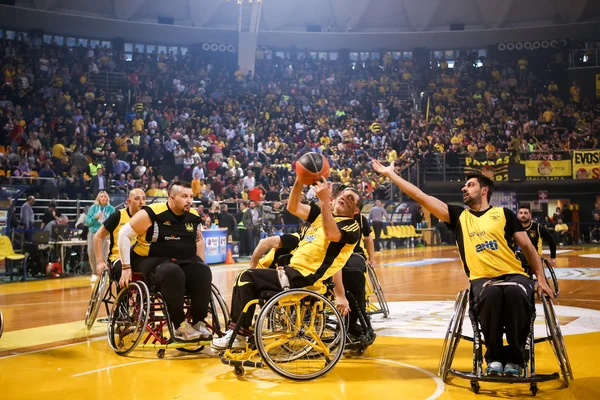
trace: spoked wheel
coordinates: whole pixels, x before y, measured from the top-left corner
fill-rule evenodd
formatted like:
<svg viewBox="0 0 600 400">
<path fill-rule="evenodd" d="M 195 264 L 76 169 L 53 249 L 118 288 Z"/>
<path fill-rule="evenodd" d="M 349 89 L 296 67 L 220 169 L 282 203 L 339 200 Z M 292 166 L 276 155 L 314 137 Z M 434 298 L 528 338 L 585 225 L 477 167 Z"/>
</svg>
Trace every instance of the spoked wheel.
<svg viewBox="0 0 600 400">
<path fill-rule="evenodd" d="M 370 280 L 373 291 L 377 299 L 380 308 L 383 313 L 384 318 L 389 318 L 389 309 L 382 287 L 375 271 L 371 264 L 367 262 L 367 267 L 368 279 Z"/>
<path fill-rule="evenodd" d="M 211 285 L 211 296 L 207 318 L 205 322 L 208 329 L 212 332 L 214 337 L 222 337 L 227 329 L 230 321 L 228 308 L 219 290 L 213 285 Z"/>
<path fill-rule="evenodd" d="M 569 385 L 569 381 L 574 379 L 570 363 L 560 327 L 552 302 L 546 296 L 542 296 L 542 302 L 544 310 L 546 322 L 546 326 L 550 336 L 550 343 L 561 369 L 562 374 L 565 385 L 567 388 Z"/>
<path fill-rule="evenodd" d="M 121 291 L 118 295 L 113 306 L 112 315 L 109 326 L 108 339 L 110 347 L 119 355 L 126 355 L 130 352 L 137 346 L 143 335 L 149 317 L 150 307 L 150 295 L 147 286 L 142 282 L 131 282 L 129 286 Z"/>
<path fill-rule="evenodd" d="M 265 363 L 275 372 L 284 377 L 296 380 L 307 380 L 316 378 L 323 375 L 333 368 L 342 356 L 345 343 L 345 329 L 342 317 L 333 304 L 323 296 L 307 290 L 295 289 L 282 292 L 270 299 L 261 311 L 255 328 L 256 342 L 260 354 Z M 273 315 L 277 315 L 277 322 L 273 322 Z"/>
<path fill-rule="evenodd" d="M 453 360 L 456 349 L 460 341 L 465 313 L 468 300 L 468 289 L 458 293 L 446 334 L 444 341 L 438 370 L 438 374 L 441 378 L 443 382 L 445 382 Z"/>
<path fill-rule="evenodd" d="M 0 339 L 3 333 L 4 327 L 4 321 L 2 312 L 0 310 Z"/>
<path fill-rule="evenodd" d="M 88 330 L 92 328 L 96 320 L 99 311 L 111 284 L 110 279 L 110 271 L 108 270 L 104 270 L 98 280 L 96 280 L 88 305 L 88 308 L 86 313 L 85 324 Z"/>
<path fill-rule="evenodd" d="M 545 269 L 545 273 L 547 280 L 548 283 L 552 290 L 553 290 L 555 298 L 559 296 L 560 290 L 557 277 L 556 276 L 553 268 L 548 260 L 544 258 L 542 258 L 542 262 L 543 266 Z"/>
</svg>

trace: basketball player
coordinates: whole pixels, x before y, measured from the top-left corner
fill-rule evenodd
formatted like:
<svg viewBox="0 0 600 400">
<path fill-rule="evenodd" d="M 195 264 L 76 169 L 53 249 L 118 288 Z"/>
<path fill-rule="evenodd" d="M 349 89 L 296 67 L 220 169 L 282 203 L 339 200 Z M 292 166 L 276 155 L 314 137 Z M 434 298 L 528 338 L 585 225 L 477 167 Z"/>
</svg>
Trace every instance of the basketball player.
<svg viewBox="0 0 600 400">
<path fill-rule="evenodd" d="M 480 322 L 487 349 L 485 357 L 487 362 L 486 375 L 491 376 L 520 376 L 525 355 L 524 348 L 529 330 L 534 303 L 533 295 L 534 285 L 515 254 L 514 241 L 521 248 L 538 279 L 538 293 L 553 298 L 553 293 L 547 282 L 542 269 L 541 260 L 523 228 L 512 211 L 506 208 L 490 206 L 489 202 L 494 188 L 493 181 L 480 174 L 470 174 L 462 189 L 463 201 L 469 208 L 448 204 L 434 197 L 427 195 L 418 188 L 397 175 L 393 164 L 386 168 L 373 159 L 372 164 L 376 172 L 390 179 L 406 194 L 447 224 L 456 233 L 458 249 L 464 269 L 471 282 L 471 310 Z M 503 331 L 507 334 L 508 348 L 503 347 Z M 489 286 L 496 282 L 514 283 L 504 286 Z"/>
<path fill-rule="evenodd" d="M 111 266 L 112 275 L 117 283 L 121 275 L 121 262 L 119 257 L 118 242 L 118 238 L 119 232 L 122 226 L 129 222 L 130 218 L 138 212 L 146 204 L 146 197 L 144 192 L 140 189 L 134 189 L 129 192 L 129 196 L 125 207 L 118 212 L 113 213 L 109 217 L 102 225 L 94 236 L 93 241 L 96 260 L 99 260 L 96 266 L 96 275 L 101 276 L 103 270 L 107 269 L 107 264 L 104 260 L 103 251 L 103 244 L 106 236 L 110 235 L 110 244 L 108 256 L 108 260 Z"/>
<path fill-rule="evenodd" d="M 352 189 L 345 189 L 335 201 L 332 212 L 331 201 L 331 184 L 323 178 L 315 186 L 314 190 L 320 201 L 320 206 L 313 204 L 309 205 L 301 203 L 303 185 L 297 180 L 292 188 L 287 206 L 289 211 L 310 224 L 285 270 L 291 288 L 300 288 L 314 285 L 333 276 L 335 284 L 334 292 L 336 299 L 336 307 L 344 316 L 350 309 L 347 301 L 340 271 L 350 257 L 360 237 L 360 228 L 354 217 L 360 210 L 361 197 Z M 248 269 L 238 275 L 233 291 L 230 328 L 223 338 L 213 339 L 212 348 L 225 349 L 232 337 L 235 326 L 246 304 L 259 296 L 262 291 L 270 290 L 278 291 L 282 289 L 276 269 Z M 249 329 L 254 310 L 251 307 L 240 322 L 240 330 L 233 343 L 233 348 L 244 348 L 246 344 L 246 336 L 253 336 Z"/>
<path fill-rule="evenodd" d="M 192 209 L 193 197 L 191 186 L 186 182 L 176 182 L 170 188 L 167 202 L 145 206 L 122 227 L 119 233 L 119 252 L 122 263 L 122 275 L 119 283 L 125 287 L 131 279 L 132 270 L 142 274 L 147 282 L 158 287 L 166 303 L 170 318 L 176 328 L 175 339 L 181 341 L 211 340 L 212 335 L 203 322 L 207 315 L 211 292 L 212 270 L 202 261 L 205 255 L 204 240 L 200 228 L 202 221 L 197 212 Z M 187 291 L 191 297 L 192 326 L 186 323 L 184 312 L 184 296 Z M 131 241 L 135 237 L 137 241 L 131 250 Z"/>
<path fill-rule="evenodd" d="M 550 265 L 555 268 L 556 262 L 556 242 L 552 234 L 544 227 L 532 220 L 530 207 L 527 205 L 521 205 L 518 210 L 518 218 L 526 232 L 533 245 L 537 251 L 539 256 L 542 257 L 542 252 L 543 240 L 548 243 L 550 251 Z M 524 265 L 528 271 L 529 265 Z"/>
</svg>

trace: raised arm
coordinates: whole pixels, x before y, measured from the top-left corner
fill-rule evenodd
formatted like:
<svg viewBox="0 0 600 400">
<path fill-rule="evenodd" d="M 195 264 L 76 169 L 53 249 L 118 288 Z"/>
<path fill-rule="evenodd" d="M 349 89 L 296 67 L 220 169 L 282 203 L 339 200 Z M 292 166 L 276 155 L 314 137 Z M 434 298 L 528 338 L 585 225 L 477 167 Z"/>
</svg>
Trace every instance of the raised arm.
<svg viewBox="0 0 600 400">
<path fill-rule="evenodd" d="M 327 182 L 323 176 L 320 182 L 315 183 L 315 192 L 319 200 L 321 211 L 322 222 L 325 238 L 330 241 L 339 242 L 342 237 L 342 233 L 338 227 L 333 216 L 331 205 L 331 182 Z M 306 216 L 307 218 L 309 214 L 307 211 Z M 310 212 L 310 207 L 306 206 L 308 209 Z"/>
<path fill-rule="evenodd" d="M 380 164 L 377 160 L 373 160 L 372 163 L 373 169 L 378 173 L 388 178 L 405 193 L 410 197 L 432 213 L 440 220 L 444 222 L 450 222 L 450 216 L 447 204 L 432 196 L 427 195 L 417 187 L 399 176 L 395 173 L 393 164 L 387 167 Z"/>
<path fill-rule="evenodd" d="M 303 185 L 296 177 L 296 179 L 290 193 L 287 206 L 288 211 L 294 215 L 304 220 L 308 218 L 310 211 L 310 206 L 305 204 L 301 203 L 302 195 L 302 191 Z"/>
</svg>

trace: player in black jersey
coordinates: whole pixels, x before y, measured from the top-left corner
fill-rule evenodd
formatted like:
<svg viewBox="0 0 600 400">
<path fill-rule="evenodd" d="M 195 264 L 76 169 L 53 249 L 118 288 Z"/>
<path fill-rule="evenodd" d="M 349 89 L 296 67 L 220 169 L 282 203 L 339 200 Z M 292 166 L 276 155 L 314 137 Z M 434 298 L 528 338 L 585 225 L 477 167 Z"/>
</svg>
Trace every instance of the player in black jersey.
<svg viewBox="0 0 600 400">
<path fill-rule="evenodd" d="M 548 243 L 550 251 L 550 265 L 555 268 L 556 258 L 556 242 L 552 234 L 547 229 L 531 219 L 531 211 L 529 205 L 520 205 L 518 212 L 518 218 L 539 255 L 542 256 L 542 249 L 543 241 Z M 526 269 L 528 269 L 528 265 Z"/>
<path fill-rule="evenodd" d="M 190 184 L 186 182 L 176 182 L 169 188 L 169 197 L 166 203 L 157 203 L 146 206 L 131 218 L 130 222 L 124 225 L 119 232 L 119 253 L 122 264 L 121 286 L 127 286 L 132 277 L 132 269 L 136 272 L 143 274 L 147 283 L 158 287 L 165 301 L 172 322 L 176 328 L 175 339 L 181 341 L 208 340 L 212 339 L 212 333 L 206 328 L 204 320 L 207 316 L 211 293 L 212 274 L 210 268 L 204 263 L 205 249 L 201 228 L 202 221 L 198 213 L 192 208 L 193 196 Z M 192 325 L 187 324 L 184 313 L 184 297 L 186 292 L 190 294 L 191 304 Z M 131 241 L 134 237 L 137 241 L 131 249 Z"/>
</svg>

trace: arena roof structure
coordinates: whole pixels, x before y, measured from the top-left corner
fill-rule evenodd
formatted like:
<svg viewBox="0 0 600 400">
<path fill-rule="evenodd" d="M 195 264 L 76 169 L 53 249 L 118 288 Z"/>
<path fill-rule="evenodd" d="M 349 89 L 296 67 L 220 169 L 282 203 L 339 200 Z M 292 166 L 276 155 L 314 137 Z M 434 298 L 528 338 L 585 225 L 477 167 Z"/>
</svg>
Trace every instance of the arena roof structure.
<svg viewBox="0 0 600 400">
<path fill-rule="evenodd" d="M 307 26 L 325 32 L 405 32 L 436 31 L 461 30 L 511 28 L 568 24 L 600 20 L 600 1 L 589 0 L 355 0 L 253 0 L 262 3 L 258 31 L 306 31 Z M 181 26 L 238 30 L 240 22 L 240 10 L 249 0 L 30 0 L 16 0 L 15 6 L 62 13 L 129 21 L 156 22 L 160 19 Z"/>
</svg>

